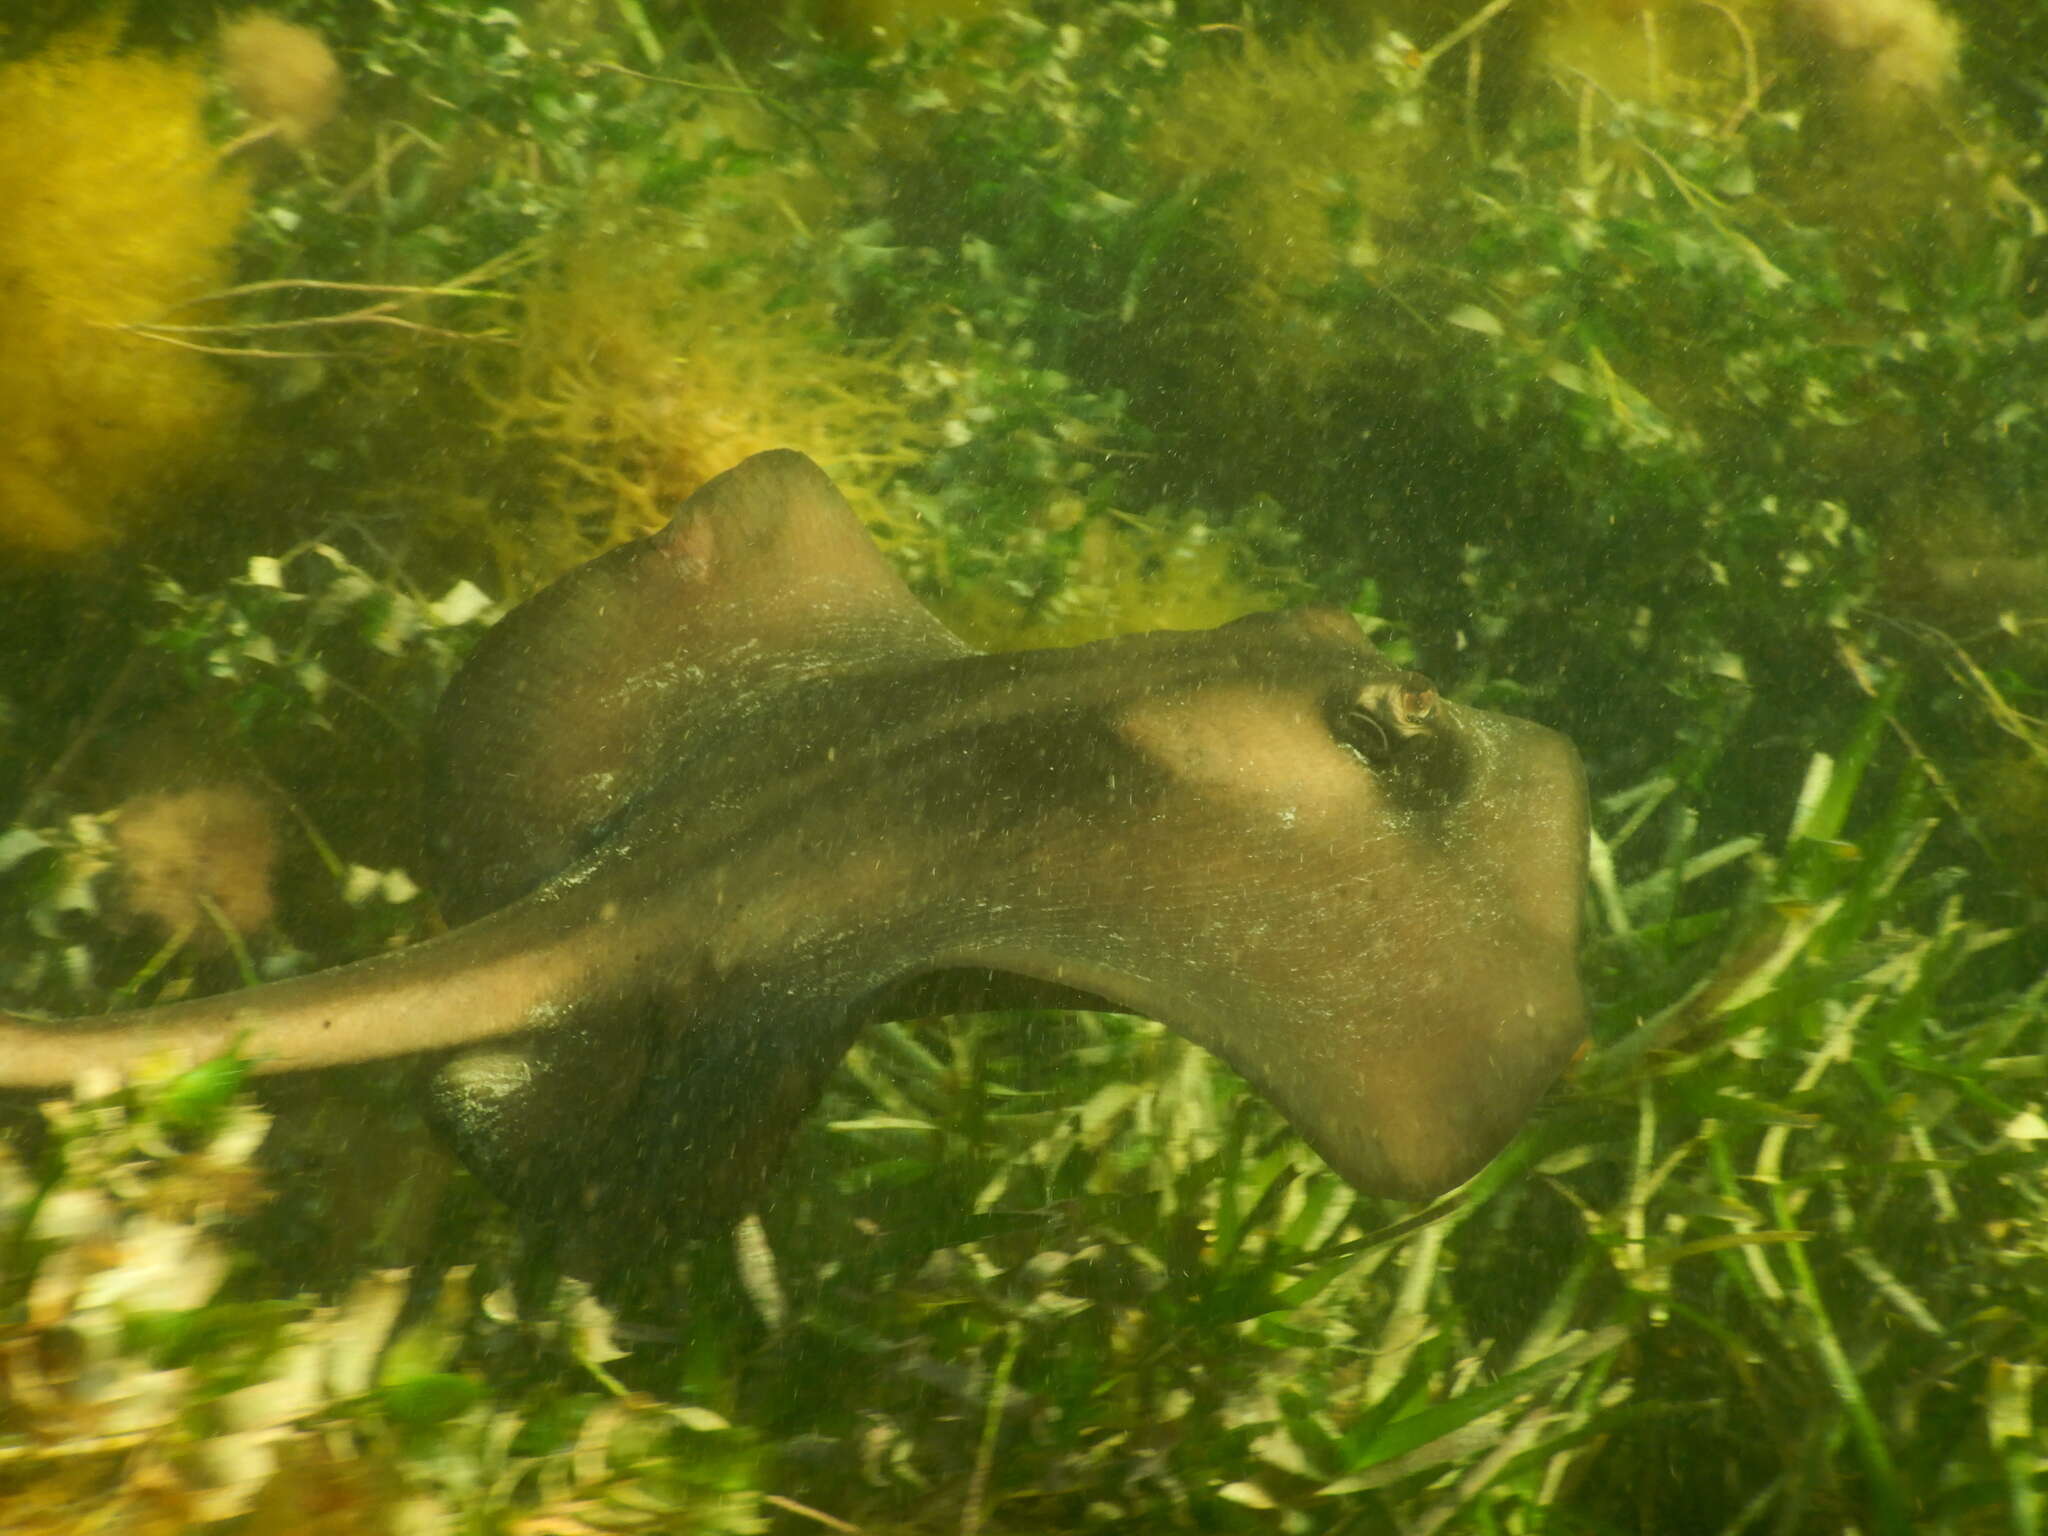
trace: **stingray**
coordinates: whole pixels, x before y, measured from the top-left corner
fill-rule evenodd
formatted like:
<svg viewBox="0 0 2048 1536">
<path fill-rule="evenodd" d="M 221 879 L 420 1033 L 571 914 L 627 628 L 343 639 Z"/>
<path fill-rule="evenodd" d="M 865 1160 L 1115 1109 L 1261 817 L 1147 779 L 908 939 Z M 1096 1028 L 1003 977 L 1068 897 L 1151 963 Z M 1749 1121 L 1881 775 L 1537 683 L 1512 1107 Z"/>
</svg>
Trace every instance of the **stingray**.
<svg viewBox="0 0 2048 1536">
<path fill-rule="evenodd" d="M 983 655 L 948 633 L 894 573 L 829 478 L 798 452 L 762 453 L 702 486 L 663 529 L 580 566 L 507 615 L 464 665 L 439 709 L 428 789 L 431 864 L 451 932 L 413 947 L 310 976 L 82 1025 L 0 1020 L 0 1087 L 50 1090 L 163 1051 L 203 1058 L 237 1048 L 267 1073 L 415 1055 L 432 1063 L 431 1115 L 484 1180 L 533 1213 L 639 1239 L 723 1223 L 760 1197 L 784 1144 L 862 1028 L 876 1021 L 1024 1006 L 1104 1009 L 1158 1019 L 1224 1059 L 1270 1100 L 1339 1174 L 1368 1194 L 1428 1198 L 1471 1176 L 1511 1137 L 1584 1036 L 1576 957 L 1588 834 L 1583 770 L 1567 739 L 1543 726 L 1456 703 L 1376 650 L 1342 610 L 1315 608 L 1059 649 Z"/>
</svg>

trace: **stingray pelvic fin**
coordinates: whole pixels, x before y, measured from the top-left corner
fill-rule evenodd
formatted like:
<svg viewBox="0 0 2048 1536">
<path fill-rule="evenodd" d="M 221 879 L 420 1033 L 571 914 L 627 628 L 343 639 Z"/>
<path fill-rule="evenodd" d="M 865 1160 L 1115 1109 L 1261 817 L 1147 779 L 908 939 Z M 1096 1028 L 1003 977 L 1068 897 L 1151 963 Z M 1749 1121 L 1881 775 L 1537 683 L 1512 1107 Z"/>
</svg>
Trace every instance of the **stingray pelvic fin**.
<svg viewBox="0 0 2048 1536">
<path fill-rule="evenodd" d="M 451 921 L 465 921 L 515 898 L 586 852 L 605 823 L 659 780 L 677 743 L 728 717 L 748 699 L 814 676 L 965 655 L 968 649 L 932 617 L 885 560 L 858 517 L 821 468 L 799 452 L 760 453 L 702 485 L 660 531 L 605 552 L 520 605 L 487 635 L 452 685 L 437 718 L 428 787 L 430 869 Z"/>
</svg>

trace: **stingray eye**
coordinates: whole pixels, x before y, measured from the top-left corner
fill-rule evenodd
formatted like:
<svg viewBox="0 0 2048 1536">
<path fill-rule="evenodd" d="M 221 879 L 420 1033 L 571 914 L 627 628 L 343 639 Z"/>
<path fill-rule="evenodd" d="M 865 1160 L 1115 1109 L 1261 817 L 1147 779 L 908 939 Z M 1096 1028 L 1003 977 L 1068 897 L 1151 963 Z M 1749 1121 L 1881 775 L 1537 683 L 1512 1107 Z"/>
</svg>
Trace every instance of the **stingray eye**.
<svg viewBox="0 0 2048 1536">
<path fill-rule="evenodd" d="M 1413 731 L 1431 718 L 1438 704 L 1438 694 L 1430 680 L 1419 672 L 1408 672 L 1391 691 L 1390 703 L 1400 727 L 1407 731 Z"/>
<path fill-rule="evenodd" d="M 1331 716 L 1331 730 L 1336 739 L 1370 765 L 1388 764 L 1406 740 L 1425 734 L 1438 709 L 1439 696 L 1432 682 L 1422 674 L 1410 671 L 1366 687 L 1340 701 Z"/>
</svg>

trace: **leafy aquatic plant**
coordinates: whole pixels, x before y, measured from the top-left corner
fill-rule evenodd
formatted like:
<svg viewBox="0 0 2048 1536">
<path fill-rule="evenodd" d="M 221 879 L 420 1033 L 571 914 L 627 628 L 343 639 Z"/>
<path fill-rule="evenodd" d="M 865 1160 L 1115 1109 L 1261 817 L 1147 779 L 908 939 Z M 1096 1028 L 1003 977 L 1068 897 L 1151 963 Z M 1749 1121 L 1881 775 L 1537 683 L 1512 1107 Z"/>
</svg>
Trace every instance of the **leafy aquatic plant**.
<svg viewBox="0 0 2048 1536">
<path fill-rule="evenodd" d="M 157 763 L 158 781 L 176 789 L 108 805 L 79 806 L 58 777 L 46 774 L 0 839 L 7 987 L 17 1003 L 72 1011 L 177 995 L 226 948 L 243 984 L 302 970 L 314 957 L 288 936 L 294 912 L 273 923 L 272 870 L 277 854 L 272 765 L 305 786 L 287 766 L 311 751 L 326 755 L 336 734 L 373 728 L 382 752 L 413 752 L 427 712 L 473 641 L 499 612 L 476 586 L 462 581 L 431 602 L 373 576 L 330 545 L 317 545 L 278 557 L 255 557 L 240 578 L 213 592 L 192 592 L 167 575 L 154 581 L 154 622 L 137 653 L 172 673 L 167 689 L 222 730 L 221 762 L 194 785 L 178 784 L 176 763 Z M 404 870 L 344 857 L 302 798 L 285 801 L 295 838 L 319 867 L 334 907 L 314 946 L 351 955 L 420 935 L 426 913 L 421 891 Z M 133 664 L 115 679 L 102 718 L 141 669 Z M 137 901 L 138 877 L 158 887 L 156 902 Z M 122 942 L 144 917 L 145 948 Z"/>
<path fill-rule="evenodd" d="M 163 1073 L 47 1108 L 38 1159 L 0 1158 L 0 1528 L 41 1532 L 239 1530 L 438 1530 L 503 1528 L 623 1532 L 678 1528 L 743 1536 L 763 1530 L 748 1438 L 708 1411 L 627 1394 L 609 1375 L 611 1319 L 586 1295 L 545 1325 L 519 1323 L 508 1298 L 474 1295 L 467 1270 L 440 1275 L 431 1305 L 410 1311 L 404 1271 L 362 1275 L 328 1306 L 237 1294 L 234 1227 L 266 1196 L 252 1160 L 269 1120 L 239 1095 L 240 1065 L 227 1060 L 181 1074 Z M 518 1400 L 492 1398 L 474 1359 L 517 1352 L 529 1359 Z"/>
</svg>

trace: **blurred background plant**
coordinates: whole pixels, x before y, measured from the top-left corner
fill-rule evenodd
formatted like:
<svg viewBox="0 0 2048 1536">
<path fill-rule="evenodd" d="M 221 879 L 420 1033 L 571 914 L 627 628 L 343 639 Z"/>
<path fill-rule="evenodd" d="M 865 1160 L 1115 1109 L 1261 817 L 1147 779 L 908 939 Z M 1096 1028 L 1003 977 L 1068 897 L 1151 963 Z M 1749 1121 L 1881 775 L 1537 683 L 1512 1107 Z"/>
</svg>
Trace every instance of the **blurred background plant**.
<svg viewBox="0 0 2048 1536">
<path fill-rule="evenodd" d="M 1589 953 L 1598 1044 L 1513 1149 L 1463 1191 L 1422 1212 L 1354 1197 L 1214 1061 L 1146 1023 L 1093 1016 L 1006 1016 L 878 1029 L 855 1050 L 769 1206 L 612 1312 L 548 1264 L 419 1129 L 403 1068 L 264 1088 L 271 1127 L 232 1074 L 142 1084 L 7 1121 L 16 1158 L 0 1181 L 0 1527 L 246 1529 L 473 1530 L 2040 1531 L 2044 1142 L 2042 851 L 2048 844 L 2041 514 L 2048 32 L 2011 0 L 1493 0 L 728 5 L 695 0 L 131 7 L 64 0 L 0 32 L 0 203 L 38 212 L 0 226 L 0 547 L 0 978 L 7 1006 L 86 1014 L 330 963 L 435 931 L 400 805 L 433 697 L 501 606 L 625 536 L 751 450 L 787 443 L 823 462 L 922 595 L 980 645 L 1059 644 L 1322 598 L 1465 697 L 1557 723 L 1585 750 L 1597 797 Z"/>
<path fill-rule="evenodd" d="M 233 451 L 245 400 L 238 382 L 202 355 L 137 335 L 131 325 L 180 313 L 223 285 L 248 199 L 247 178 L 222 163 L 201 122 L 207 77 L 188 57 L 119 51 L 120 19 L 109 14 L 82 25 L 28 56 L 0 65 L 0 197 L 14 212 L 0 236 L 0 307 L 9 341 L 0 360 L 0 406 L 10 425 L 0 456 L 0 544 L 9 559 L 69 554 L 117 536 L 128 524 L 160 510 L 165 492 Z"/>
</svg>

